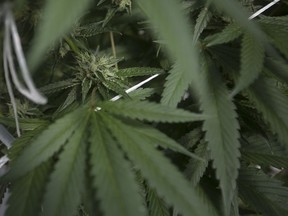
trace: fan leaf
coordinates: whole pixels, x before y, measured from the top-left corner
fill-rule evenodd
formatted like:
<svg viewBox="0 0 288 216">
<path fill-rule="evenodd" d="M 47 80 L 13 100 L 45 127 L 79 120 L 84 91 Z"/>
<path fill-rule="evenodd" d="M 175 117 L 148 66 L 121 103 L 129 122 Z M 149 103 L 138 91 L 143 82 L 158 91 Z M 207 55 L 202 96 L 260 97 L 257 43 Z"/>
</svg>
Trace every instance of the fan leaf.
<svg viewBox="0 0 288 216">
<path fill-rule="evenodd" d="M 54 123 L 50 125 L 47 129 L 42 132 L 25 148 L 20 156 L 16 158 L 8 174 L 7 178 L 15 178 L 23 175 L 33 169 L 52 156 L 61 148 L 70 137 L 73 132 L 79 127 L 79 122 L 83 121 L 85 115 L 82 109 L 78 109 L 61 118 Z"/>
<path fill-rule="evenodd" d="M 93 129 L 90 136 L 90 154 L 91 174 L 94 178 L 93 181 L 93 185 L 97 190 L 97 196 L 100 200 L 100 205 L 105 215 L 110 216 L 118 215 L 121 216 L 125 216 L 146 215 L 144 210 L 136 181 L 133 175 L 132 170 L 120 149 L 117 147 L 117 143 L 113 139 L 103 125 L 101 125 L 99 121 L 100 119 L 93 115 L 91 122 L 91 126 Z M 113 203 L 113 207 L 111 207 L 111 203 Z"/>
<path fill-rule="evenodd" d="M 165 157 L 151 145 L 145 145 L 146 143 L 133 127 L 123 124 L 118 120 L 101 112 L 101 117 L 116 138 L 127 155 L 135 164 L 137 168 L 139 168 L 145 179 L 147 179 L 150 186 L 156 189 L 158 194 L 163 197 L 169 204 L 173 205 L 185 215 L 209 215 L 209 210 L 203 203 L 196 192 L 190 187 L 188 182 L 176 168 L 171 164 L 169 160 Z"/>
</svg>

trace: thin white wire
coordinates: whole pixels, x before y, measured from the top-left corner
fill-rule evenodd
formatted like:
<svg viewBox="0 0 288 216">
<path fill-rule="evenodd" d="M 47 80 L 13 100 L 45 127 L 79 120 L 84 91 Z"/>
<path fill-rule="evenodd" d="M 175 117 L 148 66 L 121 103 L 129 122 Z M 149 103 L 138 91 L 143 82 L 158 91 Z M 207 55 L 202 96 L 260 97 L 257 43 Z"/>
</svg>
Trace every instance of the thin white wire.
<svg viewBox="0 0 288 216">
<path fill-rule="evenodd" d="M 279 0 L 274 0 L 274 1 L 268 4 L 262 8 L 257 11 L 248 18 L 249 20 L 253 19 L 258 16 L 271 7 L 277 3 L 281 1 Z"/>
</svg>

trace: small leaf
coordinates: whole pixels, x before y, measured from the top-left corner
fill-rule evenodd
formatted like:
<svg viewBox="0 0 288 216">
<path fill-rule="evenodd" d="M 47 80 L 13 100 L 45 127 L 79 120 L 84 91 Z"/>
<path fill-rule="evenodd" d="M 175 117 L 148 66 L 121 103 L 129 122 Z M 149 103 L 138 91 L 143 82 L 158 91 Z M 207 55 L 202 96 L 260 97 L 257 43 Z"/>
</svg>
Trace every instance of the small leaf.
<svg viewBox="0 0 288 216">
<path fill-rule="evenodd" d="M 210 154 L 208 148 L 208 144 L 202 140 L 198 145 L 194 152 L 196 155 L 204 159 L 204 161 L 196 160 L 193 158 L 191 158 L 186 166 L 185 170 L 185 174 L 187 175 L 191 182 L 193 186 L 196 186 L 199 182 L 205 171 L 208 166 L 208 163 L 210 158 Z"/>
<path fill-rule="evenodd" d="M 46 94 L 50 94 L 58 92 L 68 88 L 70 88 L 74 86 L 80 84 L 76 82 L 74 82 L 74 79 L 68 79 L 66 80 L 60 81 L 52 83 L 42 87 L 39 89 L 42 93 Z"/>
<path fill-rule="evenodd" d="M 43 216 L 50 216 L 75 215 L 79 206 L 81 202 L 81 197 L 84 190 L 85 176 L 85 141 L 85 134 L 87 122 L 87 118 L 82 120 L 81 124 L 71 137 L 69 137 L 68 141 L 60 155 L 59 160 L 56 164 L 55 169 L 51 175 L 50 180 L 47 186 L 43 204 Z"/>
<path fill-rule="evenodd" d="M 209 36 L 204 39 L 204 43 L 205 43 L 207 47 L 209 47 L 213 46 L 230 42 L 240 37 L 242 33 L 241 29 L 237 24 L 233 23 L 231 23 L 222 30 L 222 32 L 214 34 Z"/>
<path fill-rule="evenodd" d="M 73 87 L 69 93 L 67 97 L 61 106 L 59 106 L 55 113 L 58 113 L 62 111 L 70 105 L 75 101 L 76 101 L 77 97 L 77 86 L 75 87 Z"/>
<path fill-rule="evenodd" d="M 144 101 L 122 100 L 115 101 L 117 102 L 108 101 L 100 104 L 99 106 L 105 111 L 119 115 L 133 119 L 145 120 L 159 122 L 170 122 L 168 123 L 177 122 L 181 122 L 200 121 L 205 119 L 204 115 L 193 113 L 183 110 L 164 106 L 160 104 Z"/>
<path fill-rule="evenodd" d="M 25 174 L 39 165 L 48 159 L 56 153 L 65 143 L 70 137 L 73 132 L 78 128 L 80 123 L 85 117 L 83 110 L 80 108 L 66 115 L 58 120 L 54 123 L 50 125 L 47 129 L 42 131 L 23 151 L 19 157 L 14 161 L 12 166 L 8 174 L 7 178 L 15 178 L 21 176 Z"/>
<path fill-rule="evenodd" d="M 90 151 L 91 155 L 90 159 L 91 169 L 91 173 L 94 178 L 93 181 L 93 185 L 97 190 L 97 199 L 100 199 L 100 205 L 105 215 L 111 216 L 115 215 L 124 216 L 146 215 L 144 210 L 136 181 L 128 162 L 124 157 L 123 153 L 117 146 L 116 141 L 112 138 L 103 125 L 100 124 L 100 119 L 93 115 L 91 122 L 91 127 L 90 146 Z M 113 203 L 113 207 L 111 207 L 111 203 Z"/>
<path fill-rule="evenodd" d="M 252 84 L 262 71 L 264 60 L 265 51 L 263 45 L 259 39 L 255 38 L 251 35 L 247 33 L 245 33 L 243 39 L 242 43 L 241 56 L 241 67 L 240 76 L 231 94 L 231 97 L 233 97 L 242 90 L 249 86 L 251 84 Z"/>
<path fill-rule="evenodd" d="M 130 67 L 132 68 L 119 69 L 117 73 L 118 76 L 121 77 L 127 78 L 129 77 L 142 76 L 158 74 L 163 72 L 163 69 L 159 68 L 143 67 Z"/>
<path fill-rule="evenodd" d="M 174 66 L 169 72 L 169 74 L 166 79 L 166 81 L 164 85 L 164 89 L 162 95 L 161 103 L 168 106 L 173 107 L 177 107 L 177 105 L 181 99 L 183 97 L 184 93 L 188 88 L 187 78 L 185 77 L 177 66 Z"/>
<path fill-rule="evenodd" d="M 212 14 L 209 9 L 209 5 L 206 5 L 201 11 L 198 16 L 196 22 L 193 38 L 193 42 L 196 43 L 198 41 L 199 37 L 203 31 L 207 26 L 209 22 L 212 17 Z M 206 4 L 211 4 L 209 3 L 208 3 Z"/>
<path fill-rule="evenodd" d="M 85 100 L 89 91 L 92 86 L 92 80 L 89 80 L 85 78 L 82 82 L 82 102 L 84 103 Z"/>
</svg>

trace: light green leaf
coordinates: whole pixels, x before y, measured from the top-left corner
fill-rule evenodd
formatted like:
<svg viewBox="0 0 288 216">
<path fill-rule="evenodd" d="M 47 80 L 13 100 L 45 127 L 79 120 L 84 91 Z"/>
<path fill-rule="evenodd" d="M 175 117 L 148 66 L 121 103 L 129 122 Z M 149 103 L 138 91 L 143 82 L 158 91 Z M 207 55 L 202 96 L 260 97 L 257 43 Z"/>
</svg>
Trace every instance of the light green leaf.
<svg viewBox="0 0 288 216">
<path fill-rule="evenodd" d="M 119 69 L 117 73 L 118 76 L 121 77 L 129 77 L 142 76 L 158 74 L 163 72 L 163 69 L 159 68 L 143 67 L 130 67 L 132 68 Z"/>
<path fill-rule="evenodd" d="M 47 181 L 48 176 L 51 169 L 51 160 L 42 164 L 38 167 L 12 183 L 11 190 L 11 194 L 8 201 L 8 208 L 6 212 L 5 211 L 5 216 L 14 216 L 19 215 L 17 216 L 34 215 L 39 215 L 41 208 L 42 203 L 43 195 L 45 191 L 45 185 Z"/>
<path fill-rule="evenodd" d="M 199 64 L 197 51 L 191 39 L 193 35 L 190 25 L 185 17 L 180 5 L 176 0 L 138 0 L 137 2 L 148 17 L 160 40 L 163 40 L 170 56 L 177 64 L 178 69 L 170 72 L 171 75 L 167 78 L 169 83 L 164 87 L 163 97 L 165 97 L 164 103 L 166 103 L 173 99 L 173 103 L 168 104 L 175 107 L 188 88 L 189 84 L 193 82 L 197 82 L 197 76 Z M 173 79 L 170 77 L 173 76 Z"/>
<path fill-rule="evenodd" d="M 237 22 L 239 26 L 252 35 L 256 38 L 257 38 L 261 41 L 265 41 L 265 36 L 260 29 L 252 20 L 248 20 L 249 16 L 248 14 L 242 5 L 238 1 L 234 0 L 214 0 L 213 3 L 231 17 Z"/>
<path fill-rule="evenodd" d="M 44 86 L 39 89 L 42 93 L 46 94 L 50 94 L 58 92 L 68 88 L 70 88 L 74 86 L 80 84 L 76 82 L 74 82 L 74 79 L 67 79 L 65 80 L 64 80 L 48 84 L 49 85 Z"/>
<path fill-rule="evenodd" d="M 200 114 L 193 113 L 183 110 L 169 107 L 159 104 L 151 102 L 143 101 L 123 100 L 119 100 L 115 102 L 110 101 L 104 102 L 99 105 L 102 109 L 110 113 L 127 117 L 133 119 L 145 120 L 159 122 L 170 122 L 168 123 L 177 122 L 181 122 L 200 121 L 205 119 L 206 117 Z"/>
<path fill-rule="evenodd" d="M 148 187 L 147 190 L 147 203 L 149 212 L 149 216 L 170 216 L 169 209 L 169 208 L 162 198 L 159 197 L 155 189 Z"/>
<path fill-rule="evenodd" d="M 30 51 L 29 61 L 32 68 L 37 67 L 43 58 L 49 47 L 71 29 L 71 28 L 83 13 L 86 9 L 91 1 L 89 0 L 84 0 L 80 1 L 76 0 L 48 0 L 50 1 L 45 1 L 45 5 L 43 10 L 43 20 L 39 23 L 31 50 Z M 63 11 L 66 11 L 69 4 L 69 12 L 63 14 Z"/>
<path fill-rule="evenodd" d="M 8 178 L 15 178 L 21 176 L 25 174 L 39 165 L 54 155 L 65 143 L 70 137 L 73 132 L 78 128 L 80 123 L 85 119 L 85 113 L 82 108 L 80 108 L 68 114 L 61 118 L 51 125 L 37 136 L 27 148 L 25 148 L 19 157 L 14 161 L 12 166 L 8 174 Z"/>
<path fill-rule="evenodd" d="M 81 202 L 81 196 L 84 191 L 85 183 L 85 144 L 86 134 L 87 118 L 82 120 L 81 124 L 75 132 L 69 137 L 68 141 L 60 155 L 59 160 L 56 164 L 55 169 L 51 175 L 50 180 L 46 188 L 46 193 L 44 198 L 43 207 L 43 216 L 52 216 L 75 215 L 79 206 Z"/>
<path fill-rule="evenodd" d="M 256 38 L 248 33 L 245 33 L 243 39 L 242 43 L 241 56 L 241 67 L 240 76 L 236 83 L 236 87 L 235 85 L 233 92 L 232 90 L 231 96 L 233 97 L 242 90 L 249 86 L 251 84 L 252 84 L 262 71 L 264 60 L 265 52 L 263 44 Z"/>
<path fill-rule="evenodd" d="M 208 47 L 226 43 L 230 42 L 240 37 L 242 34 L 241 28 L 236 24 L 235 23 L 231 23 L 222 30 L 222 32 L 214 34 L 209 36 L 204 39 L 204 43 L 206 44 L 206 47 Z"/>
<path fill-rule="evenodd" d="M 285 144 L 287 149 L 288 145 L 288 98 L 278 90 L 275 86 L 272 81 L 266 78 L 260 77 L 254 84 L 249 87 L 248 92 L 247 90 L 249 99 L 253 102 L 258 110 L 262 113 L 264 118 L 269 124 L 273 132 L 277 134 L 280 141 L 284 146 Z"/>
<path fill-rule="evenodd" d="M 188 88 L 186 81 L 187 83 L 187 81 L 180 70 L 177 66 L 174 66 L 169 72 L 169 74 L 166 79 L 166 81 L 164 85 L 164 90 L 162 94 L 162 96 L 161 103 L 168 106 L 173 107 L 177 107 L 178 102 L 182 100 L 181 99 L 184 93 Z"/>
<path fill-rule="evenodd" d="M 212 13 L 209 10 L 209 4 L 211 3 L 207 3 L 203 9 L 202 9 L 197 18 L 195 28 L 194 30 L 193 41 L 195 44 L 198 41 L 199 37 L 203 31 L 207 26 L 209 22 L 212 17 Z"/>
<path fill-rule="evenodd" d="M 139 191 L 132 169 L 129 165 L 128 161 L 124 158 L 123 152 L 116 146 L 118 145 L 105 128 L 105 126 L 100 123 L 100 119 L 93 115 L 91 121 L 91 127 L 90 146 L 90 150 L 91 155 L 90 159 L 91 169 L 91 175 L 94 177 L 93 182 L 93 186 L 97 189 L 96 198 L 100 200 L 100 205 L 104 214 L 108 216 L 115 216 L 113 215 L 126 216 L 145 215 L 145 210 L 142 204 L 141 197 Z M 110 206 L 112 202 L 114 206 Z"/>
<path fill-rule="evenodd" d="M 199 83 L 203 88 L 201 95 L 201 108 L 203 113 L 212 117 L 205 120 L 203 126 L 203 130 L 206 131 L 205 138 L 208 144 L 215 169 L 216 167 L 216 175 L 220 182 L 220 187 L 222 192 L 224 207 L 224 214 L 229 216 L 231 203 L 236 186 L 236 181 L 238 174 L 238 169 L 240 166 L 239 160 L 240 154 L 239 149 L 240 145 L 239 140 L 239 125 L 237 119 L 237 115 L 234 104 L 228 97 L 228 91 L 226 87 L 222 82 L 217 70 L 207 62 L 203 61 L 203 67 L 202 74 L 208 82 Z"/>
<path fill-rule="evenodd" d="M 126 153 L 127 155 L 140 170 L 145 179 L 147 179 L 150 186 L 156 189 L 158 194 L 164 197 L 168 204 L 174 205 L 178 209 L 186 216 L 193 215 L 198 216 L 209 215 L 209 211 L 207 207 L 198 196 L 197 192 L 190 187 L 188 182 L 178 170 L 172 165 L 170 161 L 151 145 L 147 145 L 138 134 L 133 131 L 133 127 L 123 124 L 118 120 L 106 114 L 99 112 L 103 120 L 117 139 Z"/>
<path fill-rule="evenodd" d="M 288 188 L 283 186 L 282 187 L 282 182 L 272 178 L 270 178 L 264 174 L 261 170 L 257 170 L 252 168 L 241 169 L 239 176 L 239 194 L 243 201 L 246 202 L 253 207 L 259 212 L 266 216 L 280 216 L 287 215 L 288 211 L 287 205 L 288 193 Z"/>
</svg>

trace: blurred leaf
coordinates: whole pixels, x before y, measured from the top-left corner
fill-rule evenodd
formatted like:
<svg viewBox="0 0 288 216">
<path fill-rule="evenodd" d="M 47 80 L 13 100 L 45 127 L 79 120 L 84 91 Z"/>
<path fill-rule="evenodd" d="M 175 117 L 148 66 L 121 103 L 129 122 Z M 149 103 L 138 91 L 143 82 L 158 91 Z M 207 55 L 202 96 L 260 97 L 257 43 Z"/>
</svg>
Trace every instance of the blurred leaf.
<svg viewBox="0 0 288 216">
<path fill-rule="evenodd" d="M 172 60 L 176 62 L 177 66 L 177 70 L 171 70 L 164 88 L 163 97 L 166 98 L 162 102 L 176 108 L 177 104 L 181 99 L 185 91 L 192 82 L 196 82 L 198 77 L 197 74 L 199 64 L 196 50 L 191 39 L 190 38 L 192 34 L 190 25 L 184 16 L 180 6 L 176 0 L 160 0 L 156 1 L 150 0 L 141 0 L 137 1 L 141 8 L 145 13 L 147 15 L 159 38 L 164 41 L 165 45 Z M 169 102 L 173 99 L 173 103 Z"/>
<path fill-rule="evenodd" d="M 84 12 L 88 6 L 91 0 L 84 0 L 80 1 L 76 0 L 50 0 L 46 2 L 43 13 L 43 18 L 39 24 L 36 32 L 33 45 L 30 51 L 29 62 L 32 68 L 35 69 L 39 65 L 47 51 L 47 49 L 51 46 L 67 32 L 75 23 Z M 63 13 L 64 10 L 65 12 L 69 4 L 69 10 L 67 13 Z"/>
</svg>

